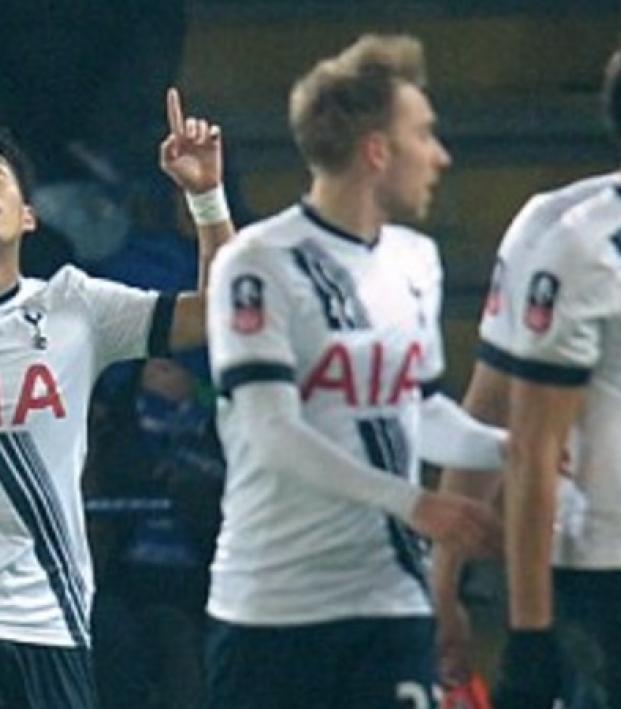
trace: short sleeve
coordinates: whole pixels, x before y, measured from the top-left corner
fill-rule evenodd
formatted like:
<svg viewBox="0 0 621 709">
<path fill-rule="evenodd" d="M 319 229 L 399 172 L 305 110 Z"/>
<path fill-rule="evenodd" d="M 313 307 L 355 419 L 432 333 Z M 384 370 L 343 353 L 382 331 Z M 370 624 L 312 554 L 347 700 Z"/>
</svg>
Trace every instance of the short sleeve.
<svg viewBox="0 0 621 709">
<path fill-rule="evenodd" d="M 81 302 L 85 310 L 94 344 L 98 372 L 113 362 L 130 359 L 141 358 L 146 356 L 154 309 L 158 298 L 158 293 L 131 287 L 111 281 L 90 277 L 75 268 L 67 268 L 63 274 L 66 279 L 64 290 L 67 297 Z"/>
<path fill-rule="evenodd" d="M 290 323 L 294 313 L 291 304 L 291 297 L 286 285 L 286 268 L 277 249 L 236 243 L 222 249 L 214 261 L 210 277 L 208 312 L 208 327 L 211 359 L 214 380 L 221 393 L 229 395 L 234 388 L 252 382 L 295 381 L 295 358 L 290 340 Z"/>
<path fill-rule="evenodd" d="M 515 374 L 533 380 L 555 384 L 577 385 L 585 383 L 601 356 L 603 333 L 607 320 L 621 315 L 621 260 L 608 239 L 590 239 L 565 227 L 555 229 L 546 240 L 546 245 L 526 258 L 518 252 L 504 256 L 501 250 L 480 331 L 483 344 L 482 349 L 483 359 Z M 503 365 L 503 354 L 508 357 Z"/>
</svg>

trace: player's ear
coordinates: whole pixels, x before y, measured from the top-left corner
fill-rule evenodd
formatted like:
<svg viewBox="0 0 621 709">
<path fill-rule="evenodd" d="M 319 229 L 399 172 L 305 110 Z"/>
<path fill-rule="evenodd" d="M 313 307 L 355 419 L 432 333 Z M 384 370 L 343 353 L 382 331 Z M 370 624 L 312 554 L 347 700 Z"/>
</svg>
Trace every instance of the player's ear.
<svg viewBox="0 0 621 709">
<path fill-rule="evenodd" d="M 387 135 L 382 131 L 376 130 L 368 133 L 361 138 L 360 143 L 360 150 L 366 164 L 375 172 L 383 172 L 387 165 L 390 155 L 390 148 Z"/>
<path fill-rule="evenodd" d="M 24 233 L 31 232 L 35 231 L 37 227 L 37 219 L 33 208 L 29 205 L 24 205 L 22 209 L 22 227 Z"/>
</svg>

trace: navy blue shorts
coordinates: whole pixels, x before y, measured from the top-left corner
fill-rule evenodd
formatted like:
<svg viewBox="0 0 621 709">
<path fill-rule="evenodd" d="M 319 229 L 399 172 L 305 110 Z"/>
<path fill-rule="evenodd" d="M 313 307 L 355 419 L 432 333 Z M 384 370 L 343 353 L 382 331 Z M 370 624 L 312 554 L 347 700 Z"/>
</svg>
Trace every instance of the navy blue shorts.
<svg viewBox="0 0 621 709">
<path fill-rule="evenodd" d="M 89 650 L 83 648 L 70 648 L 38 645 L 0 640 L 0 709 L 96 709 L 96 695 Z"/>
<path fill-rule="evenodd" d="M 295 626 L 249 626 L 233 624 L 210 618 L 207 633 L 207 684 L 209 709 L 350 709 L 431 709 L 437 706 L 434 696 L 436 680 L 433 618 L 392 618 L 355 619 Z"/>
</svg>

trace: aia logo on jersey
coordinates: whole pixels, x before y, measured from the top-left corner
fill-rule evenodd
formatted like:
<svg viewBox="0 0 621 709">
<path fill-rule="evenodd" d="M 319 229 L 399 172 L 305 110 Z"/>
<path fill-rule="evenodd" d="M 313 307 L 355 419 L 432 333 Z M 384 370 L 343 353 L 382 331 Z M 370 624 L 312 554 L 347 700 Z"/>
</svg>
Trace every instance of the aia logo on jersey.
<svg viewBox="0 0 621 709">
<path fill-rule="evenodd" d="M 254 334 L 262 329 L 265 321 L 264 300 L 263 296 L 264 284 L 260 278 L 254 275 L 244 274 L 235 278 L 232 283 L 232 328 L 241 334 Z"/>
<path fill-rule="evenodd" d="M 552 273 L 545 271 L 538 271 L 532 276 L 528 292 L 526 310 L 524 316 L 524 322 L 527 327 L 538 334 L 546 332 L 552 323 L 553 311 L 560 286 L 559 279 Z"/>
<path fill-rule="evenodd" d="M 43 362 L 31 364 L 26 371 L 20 384 L 16 407 L 10 419 L 11 426 L 20 426 L 24 424 L 31 413 L 48 410 L 58 419 L 66 417 L 66 408 L 62 397 L 60 388 L 52 370 Z M 6 421 L 3 412 L 7 412 L 7 403 L 3 396 L 2 381 L 0 379 L 0 426 L 6 425 Z"/>
<path fill-rule="evenodd" d="M 347 405 L 354 407 L 365 405 L 377 406 L 384 405 L 398 405 L 403 395 L 408 396 L 420 385 L 416 375 L 422 356 L 422 348 L 418 342 L 409 343 L 404 349 L 397 368 L 388 364 L 384 345 L 380 342 L 374 342 L 369 349 L 367 362 L 362 362 L 352 354 L 345 344 L 336 342 L 330 346 L 303 383 L 301 390 L 303 400 L 307 401 L 320 391 L 328 391 L 339 394 Z"/>
<path fill-rule="evenodd" d="M 505 270 L 505 263 L 499 256 L 496 260 L 492 273 L 490 286 L 485 304 L 485 313 L 491 316 L 495 316 L 500 312 L 502 305 L 502 288 L 504 280 Z"/>
</svg>

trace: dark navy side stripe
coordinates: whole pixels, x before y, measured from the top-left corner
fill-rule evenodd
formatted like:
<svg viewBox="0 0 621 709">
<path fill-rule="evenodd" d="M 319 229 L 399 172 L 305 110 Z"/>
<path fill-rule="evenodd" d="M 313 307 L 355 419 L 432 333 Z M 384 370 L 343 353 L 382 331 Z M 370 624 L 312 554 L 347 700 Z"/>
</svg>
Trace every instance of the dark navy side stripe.
<svg viewBox="0 0 621 709">
<path fill-rule="evenodd" d="M 165 357 L 170 355 L 170 347 L 169 345 L 170 335 L 178 293 L 163 293 L 159 295 L 154 308 L 148 340 L 148 355 L 154 357 Z"/>
<path fill-rule="evenodd" d="M 292 250 L 293 259 L 296 265 L 311 282 L 314 290 L 321 304 L 328 329 L 341 331 L 346 330 L 366 329 L 370 327 L 370 321 L 364 305 L 358 295 L 355 284 L 349 272 L 314 242 L 307 240 Z"/>
<path fill-rule="evenodd" d="M 400 423 L 396 418 L 373 418 L 358 421 L 359 432 L 370 463 L 374 466 L 401 477 L 407 477 L 409 456 L 407 440 Z M 430 592 L 423 563 L 423 539 L 395 518 L 387 516 L 386 520 L 389 536 L 398 563 L 404 571 L 414 577 L 426 593 Z"/>
<path fill-rule="evenodd" d="M 478 348 L 477 358 L 496 369 L 519 378 L 538 383 L 569 387 L 581 386 L 589 382 L 592 371 L 586 368 L 572 367 L 541 362 L 534 360 L 518 358 L 504 351 L 485 341 L 481 341 Z"/>
<path fill-rule="evenodd" d="M 36 504 L 39 525 L 37 529 L 50 546 L 51 556 L 56 559 L 57 569 L 52 569 L 53 573 L 58 574 L 58 569 L 62 571 L 61 581 L 65 584 L 68 614 L 68 626 L 76 628 L 76 642 L 80 645 L 88 645 L 89 631 L 86 606 L 86 590 L 83 578 L 69 546 L 69 533 L 62 512 L 60 502 L 51 483 L 44 463 L 37 451 L 31 436 L 27 432 L 10 434 L 10 439 L 14 445 L 15 459 L 18 465 L 17 472 L 31 496 L 31 500 Z"/>
<path fill-rule="evenodd" d="M 44 512 L 48 514 L 43 521 L 47 523 L 45 528 L 50 528 L 50 534 L 53 542 L 55 536 L 58 541 L 56 548 L 67 575 L 67 581 L 72 601 L 85 633 L 88 637 L 88 623 L 86 611 L 86 587 L 79 568 L 71 552 L 69 545 L 70 535 L 61 508 L 61 504 L 50 481 L 45 465 L 38 452 L 30 435 L 25 432 L 14 434 L 15 447 L 19 454 L 22 463 L 32 485 L 35 490 L 40 491 L 41 499 L 44 504 Z"/>
<path fill-rule="evenodd" d="M 321 283 L 320 279 L 314 272 L 304 252 L 298 249 L 293 249 L 293 255 L 294 261 L 298 267 L 311 281 L 316 294 L 320 302 L 322 309 L 328 328 L 332 330 L 344 330 L 342 318 L 338 317 L 338 312 L 333 312 L 332 304 L 334 295 L 332 289 Z"/>
<path fill-rule="evenodd" d="M 264 362 L 250 362 L 228 368 L 222 371 L 219 377 L 219 382 L 218 393 L 223 396 L 229 397 L 234 389 L 240 386 L 247 384 L 261 382 L 288 382 L 295 383 L 295 371 L 291 366 L 276 362 Z"/>
<path fill-rule="evenodd" d="M 77 646 L 88 646 L 88 629 L 83 579 L 68 547 L 69 534 L 60 511 L 60 504 L 47 476 L 43 463 L 32 442 L 29 433 L 0 433 L 0 481 L 19 515 L 33 538 L 35 555 L 47 575 L 51 588 L 57 599 L 72 638 Z"/>
</svg>

